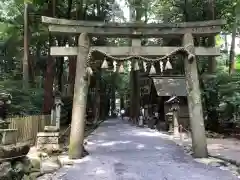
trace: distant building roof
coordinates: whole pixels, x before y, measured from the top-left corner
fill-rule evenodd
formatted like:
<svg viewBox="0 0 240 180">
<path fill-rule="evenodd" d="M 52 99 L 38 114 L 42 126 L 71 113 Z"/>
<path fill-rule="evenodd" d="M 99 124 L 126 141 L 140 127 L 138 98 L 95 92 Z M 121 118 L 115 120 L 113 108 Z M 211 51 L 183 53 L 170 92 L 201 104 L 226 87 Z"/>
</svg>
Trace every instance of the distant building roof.
<svg viewBox="0 0 240 180">
<path fill-rule="evenodd" d="M 170 77 L 153 77 L 153 81 L 157 92 L 158 96 L 187 96 L 186 86 L 186 82 L 184 77 L 174 77 L 168 76 Z"/>
</svg>

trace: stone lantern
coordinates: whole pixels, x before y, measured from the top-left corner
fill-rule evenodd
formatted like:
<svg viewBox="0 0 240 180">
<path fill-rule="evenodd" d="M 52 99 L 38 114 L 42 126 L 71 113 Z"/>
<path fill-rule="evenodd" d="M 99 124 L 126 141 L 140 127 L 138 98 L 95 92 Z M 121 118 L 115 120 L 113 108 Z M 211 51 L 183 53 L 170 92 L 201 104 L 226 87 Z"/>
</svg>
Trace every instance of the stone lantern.
<svg viewBox="0 0 240 180">
<path fill-rule="evenodd" d="M 61 93 L 57 91 L 56 90 L 54 97 L 54 104 L 51 115 L 52 116 L 51 120 L 51 124 L 54 126 L 55 126 L 56 130 L 60 130 L 60 125 L 61 111 L 61 107 L 63 104 L 62 100 L 61 99 Z"/>
<path fill-rule="evenodd" d="M 51 126 L 45 126 L 44 128 L 44 132 L 39 132 L 37 135 L 37 148 L 38 150 L 42 150 L 44 149 L 48 151 L 52 152 L 56 151 L 60 149 L 59 141 L 60 135 L 60 125 L 61 111 L 61 107 L 63 104 L 61 100 L 61 93 L 58 91 L 57 90 L 54 94 L 54 103 L 51 114 Z"/>
<path fill-rule="evenodd" d="M 12 103 L 11 102 L 12 96 L 10 94 L 6 93 L 0 93 L 0 145 L 8 145 L 15 144 L 17 139 L 17 129 L 9 129 L 9 125 L 11 123 L 6 120 L 7 114 L 8 105 Z"/>
<path fill-rule="evenodd" d="M 50 126 L 46 126 L 44 127 L 44 131 L 49 132 L 58 132 L 60 129 L 61 110 L 61 106 L 63 106 L 64 105 L 61 99 L 61 93 L 58 91 L 57 90 L 54 94 L 54 102 L 51 112 L 51 124 Z"/>
<path fill-rule="evenodd" d="M 179 98 L 177 96 L 173 96 L 168 100 L 166 102 L 167 104 L 171 104 L 171 108 L 169 109 L 170 111 L 171 112 L 167 113 L 167 116 L 169 116 L 169 128 L 171 132 L 173 128 L 173 132 L 174 136 L 178 137 L 179 135 L 179 126 L 178 119 L 179 103 Z"/>
<path fill-rule="evenodd" d="M 8 126 L 9 122 L 6 122 L 7 111 L 8 109 L 8 105 L 12 103 L 11 102 L 12 96 L 10 94 L 4 93 L 0 93 L 0 128 L 4 129 L 8 128 Z"/>
</svg>

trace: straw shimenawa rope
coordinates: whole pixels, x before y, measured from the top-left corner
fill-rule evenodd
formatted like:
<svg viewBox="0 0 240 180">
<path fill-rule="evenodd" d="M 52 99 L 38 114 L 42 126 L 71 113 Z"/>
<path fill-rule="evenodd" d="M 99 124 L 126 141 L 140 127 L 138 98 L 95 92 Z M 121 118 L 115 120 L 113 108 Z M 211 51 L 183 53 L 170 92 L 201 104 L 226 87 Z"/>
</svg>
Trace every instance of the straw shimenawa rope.
<svg viewBox="0 0 240 180">
<path fill-rule="evenodd" d="M 183 52 L 181 53 L 186 53 L 188 55 L 188 59 L 191 60 L 195 55 L 191 53 L 187 50 L 187 46 L 183 47 L 181 47 L 177 48 L 170 53 L 162 57 L 158 58 L 149 58 L 137 55 L 130 56 L 126 57 L 115 57 L 108 54 L 99 50 L 93 49 L 89 52 L 88 57 L 88 59 L 92 59 L 92 54 L 95 52 L 97 52 L 101 54 L 106 58 L 113 60 L 111 61 L 116 61 L 121 62 L 128 61 L 134 59 L 139 59 L 139 60 L 151 63 L 158 62 L 166 59 L 178 53 Z M 193 45 L 188 45 L 191 46 Z"/>
</svg>

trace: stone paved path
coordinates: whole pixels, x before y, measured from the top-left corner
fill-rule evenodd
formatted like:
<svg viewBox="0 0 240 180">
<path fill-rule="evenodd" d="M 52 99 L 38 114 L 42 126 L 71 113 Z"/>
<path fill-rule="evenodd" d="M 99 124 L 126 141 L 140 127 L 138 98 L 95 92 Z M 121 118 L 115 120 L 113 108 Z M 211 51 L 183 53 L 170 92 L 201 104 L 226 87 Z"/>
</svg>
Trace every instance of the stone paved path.
<svg viewBox="0 0 240 180">
<path fill-rule="evenodd" d="M 138 128 L 130 125 L 126 122 L 116 119 L 112 119 L 103 123 L 92 135 L 88 137 L 88 144 L 86 148 L 90 153 L 90 155 L 73 166 L 69 168 L 61 168 L 52 179 L 55 180 L 131 180 L 233 180 L 238 179 L 229 172 L 221 170 L 217 168 L 196 162 L 192 157 L 185 154 L 182 149 L 173 142 L 169 140 L 161 138 L 158 132 L 145 128 Z"/>
</svg>

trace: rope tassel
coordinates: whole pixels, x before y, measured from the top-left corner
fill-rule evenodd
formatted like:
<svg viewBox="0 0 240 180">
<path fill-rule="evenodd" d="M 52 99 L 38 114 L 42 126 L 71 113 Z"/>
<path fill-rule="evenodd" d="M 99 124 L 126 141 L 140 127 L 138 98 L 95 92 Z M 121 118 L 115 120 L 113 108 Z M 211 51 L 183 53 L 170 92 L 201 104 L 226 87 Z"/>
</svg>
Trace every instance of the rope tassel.
<svg viewBox="0 0 240 180">
<path fill-rule="evenodd" d="M 93 71 L 91 67 L 89 65 L 86 69 L 87 74 L 91 76 L 93 75 Z"/>
<path fill-rule="evenodd" d="M 189 54 L 188 56 L 188 60 L 191 61 L 193 60 L 195 56 L 193 54 Z"/>
<path fill-rule="evenodd" d="M 124 68 L 122 62 L 121 64 L 118 71 L 120 73 L 124 73 Z"/>
<path fill-rule="evenodd" d="M 115 60 L 113 63 L 113 72 L 116 72 L 117 70 L 117 62 Z"/>
<path fill-rule="evenodd" d="M 171 64 L 169 60 L 169 58 L 168 58 L 165 66 L 165 70 L 169 69 L 173 69 Z"/>
<path fill-rule="evenodd" d="M 147 70 L 147 63 L 143 61 L 143 65 L 145 73 Z"/>
<path fill-rule="evenodd" d="M 90 85 L 91 81 L 91 80 L 90 76 L 87 77 L 88 83 L 88 87 Z"/>
<path fill-rule="evenodd" d="M 156 74 L 156 70 L 153 64 L 152 63 L 149 74 Z"/>
<path fill-rule="evenodd" d="M 101 66 L 102 69 L 107 69 L 108 67 L 108 62 L 106 60 L 106 58 L 105 58 Z"/>
<path fill-rule="evenodd" d="M 131 61 L 127 61 L 128 71 L 130 72 L 132 68 L 131 65 Z"/>
<path fill-rule="evenodd" d="M 160 66 L 160 71 L 163 72 L 164 68 L 163 62 L 161 61 L 159 62 Z"/>
</svg>

